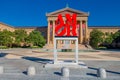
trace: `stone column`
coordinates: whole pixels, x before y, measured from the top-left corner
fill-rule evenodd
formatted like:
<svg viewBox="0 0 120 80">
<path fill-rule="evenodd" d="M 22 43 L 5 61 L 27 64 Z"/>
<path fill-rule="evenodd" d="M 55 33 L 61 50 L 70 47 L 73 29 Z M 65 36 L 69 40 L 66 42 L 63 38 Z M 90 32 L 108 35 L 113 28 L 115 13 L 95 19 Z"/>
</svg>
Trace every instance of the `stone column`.
<svg viewBox="0 0 120 80">
<path fill-rule="evenodd" d="M 50 44 L 50 20 L 48 20 L 48 26 L 47 30 L 48 28 L 47 33 L 47 44 Z"/>
<path fill-rule="evenodd" d="M 88 35 L 88 23 L 89 22 L 85 21 L 86 26 L 85 29 L 85 38 L 87 41 Z"/>
<path fill-rule="evenodd" d="M 52 44 L 54 43 L 55 31 L 55 21 L 53 21 L 53 37 L 52 41 L 53 39 Z"/>
<path fill-rule="evenodd" d="M 83 41 L 83 34 L 82 25 L 82 21 L 80 21 L 80 43 L 84 42 Z"/>
</svg>

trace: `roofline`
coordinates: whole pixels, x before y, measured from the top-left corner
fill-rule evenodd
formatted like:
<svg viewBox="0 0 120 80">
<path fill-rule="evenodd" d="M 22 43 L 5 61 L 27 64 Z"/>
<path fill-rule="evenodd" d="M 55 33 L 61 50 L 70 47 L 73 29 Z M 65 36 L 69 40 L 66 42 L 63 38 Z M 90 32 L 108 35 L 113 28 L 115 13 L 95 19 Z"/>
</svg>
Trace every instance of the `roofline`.
<svg viewBox="0 0 120 80">
<path fill-rule="evenodd" d="M 29 27 L 33 28 L 37 27 L 42 28 L 46 28 L 48 26 L 29 26 L 25 27 L 27 26 L 15 26 L 19 28 L 19 27 L 22 28 L 20 27 L 27 28 L 28 27 L 29 28 Z M 96 27 L 94 28 L 99 27 L 120 27 L 120 26 L 87 26 L 90 27 Z"/>
<path fill-rule="evenodd" d="M 111 28 L 111 29 L 116 28 L 120 29 L 120 26 L 95 26 L 91 27 L 93 26 L 89 26 L 87 27 L 91 29 L 94 28 L 92 29 L 104 28 L 104 29 Z"/>
<path fill-rule="evenodd" d="M 85 12 L 71 8 L 63 8 L 58 10 L 48 13 L 46 13 L 46 15 L 47 17 L 51 15 L 52 14 L 57 13 L 66 9 L 75 11 L 76 12 L 81 13 L 79 12 L 86 14 L 81 16 L 89 16 L 89 11 L 88 13 L 86 12 Z M 54 16 L 54 15 L 53 14 L 53 16 Z"/>
<path fill-rule="evenodd" d="M 15 27 L 15 29 L 28 29 L 26 28 L 31 29 L 35 29 L 37 27 Z"/>
<path fill-rule="evenodd" d="M 39 28 L 47 28 L 47 26 L 17 26 L 14 28 L 34 28 L 32 29 Z"/>
<path fill-rule="evenodd" d="M 0 22 L 0 24 L 8 26 L 12 28 L 16 28 L 12 26 L 2 22 Z"/>
<path fill-rule="evenodd" d="M 18 29 L 16 28 L 21 29 L 19 28 L 23 29 L 21 28 L 25 29 L 23 28 L 29 28 L 33 29 L 38 28 L 47 28 L 49 26 L 16 26 L 14 27 L 10 25 L 6 24 L 2 22 L 0 22 L 0 24 L 2 24 L 10 27 L 13 28 Z M 120 26 L 88 26 L 88 28 L 95 28 L 93 29 L 98 28 L 116 28 L 120 29 Z"/>
</svg>

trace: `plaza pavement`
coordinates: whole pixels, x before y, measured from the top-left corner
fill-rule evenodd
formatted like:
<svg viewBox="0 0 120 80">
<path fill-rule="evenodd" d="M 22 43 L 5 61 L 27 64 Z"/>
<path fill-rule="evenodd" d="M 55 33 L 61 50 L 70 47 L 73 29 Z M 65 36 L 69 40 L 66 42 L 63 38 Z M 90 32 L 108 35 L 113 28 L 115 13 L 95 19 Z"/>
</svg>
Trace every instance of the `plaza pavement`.
<svg viewBox="0 0 120 80">
<path fill-rule="evenodd" d="M 1 51 L 0 60 L 0 66 L 4 66 L 5 71 L 4 72 L 3 74 L 0 74 L 0 80 L 120 80 L 120 51 L 116 51 L 110 50 L 112 51 L 105 51 L 87 52 L 80 52 L 79 55 L 79 60 L 81 60 L 86 63 L 86 64 L 88 67 L 88 69 L 70 69 L 70 76 L 69 78 L 65 78 L 61 76 L 61 70 L 59 69 L 48 69 L 44 68 L 45 64 L 52 60 L 53 58 L 53 53 L 51 52 L 45 52 L 45 53 L 40 50 L 42 49 L 11 49 L 7 50 L 0 50 Z M 107 77 L 106 79 L 102 79 L 98 77 L 97 76 L 97 70 L 100 68 L 105 68 L 107 71 Z M 59 57 L 60 60 L 67 59 L 74 59 L 74 53 L 58 53 Z M 29 76 L 26 74 L 27 68 L 30 66 L 34 66 L 36 70 L 36 75 L 34 76 Z"/>
<path fill-rule="evenodd" d="M 7 55 L 6 54 L 5 58 L 12 59 L 19 59 L 24 56 L 32 57 L 41 58 L 49 59 L 53 59 L 53 51 L 51 51 L 45 52 L 40 49 L 10 49 L 8 50 L 1 50 L 0 49 L 1 53 L 6 53 Z M 110 51 L 104 50 L 94 50 L 96 51 L 92 51 L 88 52 L 89 51 L 85 52 L 79 52 L 79 60 L 101 60 L 99 61 L 104 60 L 104 61 L 108 60 L 108 61 L 110 60 L 115 61 L 119 61 L 120 59 L 120 51 L 117 51 L 113 50 L 115 51 L 111 50 Z M 76 53 L 72 52 L 59 52 L 58 55 L 58 57 L 60 60 L 69 59 L 73 60 L 75 55 L 74 54 Z"/>
</svg>

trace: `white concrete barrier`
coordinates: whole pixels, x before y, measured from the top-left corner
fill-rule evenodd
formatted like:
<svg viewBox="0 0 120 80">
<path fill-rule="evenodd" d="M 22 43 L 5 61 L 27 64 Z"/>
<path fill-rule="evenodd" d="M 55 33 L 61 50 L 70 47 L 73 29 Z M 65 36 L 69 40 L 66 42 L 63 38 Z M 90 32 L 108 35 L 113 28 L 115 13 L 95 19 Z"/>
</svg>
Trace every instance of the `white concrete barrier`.
<svg viewBox="0 0 120 80">
<path fill-rule="evenodd" d="M 69 72 L 70 74 L 69 68 L 64 67 L 62 68 L 61 69 L 61 73 L 63 77 L 69 77 Z"/>
<path fill-rule="evenodd" d="M 100 68 L 99 70 L 98 68 L 97 75 L 98 77 L 103 78 L 107 78 L 106 71 L 104 68 Z"/>
<path fill-rule="evenodd" d="M 4 73 L 4 69 L 3 66 L 0 66 L 0 74 L 3 74 Z"/>
<path fill-rule="evenodd" d="M 35 67 L 31 66 L 29 67 L 28 68 L 27 75 L 32 76 L 34 76 L 36 73 Z"/>
</svg>

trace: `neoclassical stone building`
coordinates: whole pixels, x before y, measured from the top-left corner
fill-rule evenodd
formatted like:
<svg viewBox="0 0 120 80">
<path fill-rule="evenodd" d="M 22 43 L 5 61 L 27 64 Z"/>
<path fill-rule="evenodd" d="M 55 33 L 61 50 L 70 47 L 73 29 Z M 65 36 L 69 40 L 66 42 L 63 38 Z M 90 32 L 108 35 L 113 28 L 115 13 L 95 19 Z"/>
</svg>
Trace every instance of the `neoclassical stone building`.
<svg viewBox="0 0 120 80">
<path fill-rule="evenodd" d="M 14 30 L 18 29 L 22 29 L 26 30 L 28 34 L 34 30 L 36 30 L 40 31 L 43 36 L 44 36 L 46 40 L 48 45 L 53 45 L 55 33 L 55 21 L 56 21 L 59 14 L 62 14 L 62 16 L 64 20 L 65 21 L 66 21 L 65 14 L 68 13 L 72 15 L 74 13 L 78 14 L 77 15 L 77 29 L 79 44 L 81 44 L 85 41 L 89 40 L 90 33 L 93 29 L 97 29 L 103 32 L 104 33 L 111 33 L 111 34 L 116 32 L 116 31 L 120 30 L 120 26 L 88 26 L 88 21 L 89 13 L 77 10 L 67 7 L 62 9 L 49 13 L 46 14 L 48 23 L 48 26 L 26 26 L 16 27 L 10 26 L 4 23 L 0 23 L 0 29 L 1 31 L 5 29 L 6 29 L 13 32 Z M 61 44 L 64 42 L 60 41 L 58 42 Z M 75 43 L 71 41 L 70 43 L 72 44 Z"/>
<path fill-rule="evenodd" d="M 88 22 L 88 18 L 89 14 L 84 12 L 69 8 L 63 8 L 65 9 L 57 10 L 57 11 L 46 14 L 48 22 L 48 36 L 47 40 L 48 42 L 46 43 L 51 44 L 52 44 L 54 40 L 53 41 L 55 34 L 55 22 L 57 19 L 59 14 L 62 14 L 62 16 L 64 20 L 64 23 L 66 21 L 65 14 L 68 13 L 66 14 L 71 14 L 72 15 L 74 13 L 78 14 L 77 15 L 77 25 L 76 23 L 78 32 L 78 37 L 79 43 L 83 43 L 84 39 L 88 39 L 88 24 L 87 26 Z M 60 43 L 63 43 L 61 40 Z"/>
</svg>

